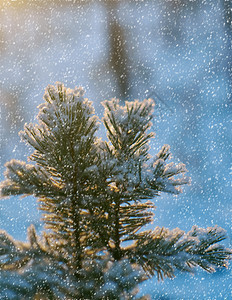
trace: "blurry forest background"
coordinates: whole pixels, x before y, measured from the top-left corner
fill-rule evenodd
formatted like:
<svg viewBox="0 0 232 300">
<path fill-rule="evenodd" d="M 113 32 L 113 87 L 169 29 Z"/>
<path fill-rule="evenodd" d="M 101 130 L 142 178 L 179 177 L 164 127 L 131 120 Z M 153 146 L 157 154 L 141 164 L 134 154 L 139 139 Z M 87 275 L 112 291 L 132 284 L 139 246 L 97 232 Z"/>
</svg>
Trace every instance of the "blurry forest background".
<svg viewBox="0 0 232 300">
<path fill-rule="evenodd" d="M 155 100 L 156 107 L 153 130 L 157 133 L 151 144 L 151 154 L 155 155 L 163 144 L 170 144 L 174 159 L 185 163 L 192 179 L 192 184 L 184 189 L 184 193 L 177 197 L 166 195 L 153 199 L 157 207 L 153 225 L 188 230 L 195 224 L 202 227 L 217 225 L 227 229 L 228 235 L 227 245 L 231 247 L 232 231 L 232 199 L 231 186 L 232 146 L 232 23 L 232 1 L 228 0 L 148 0 L 118 1 L 32 0 L 10 1 L 0 0 L 0 144 L 0 179 L 3 180 L 4 163 L 12 158 L 25 160 L 30 151 L 19 139 L 18 132 L 22 130 L 25 122 L 34 122 L 46 86 L 61 80 L 67 87 L 82 86 L 86 89 L 86 97 L 93 101 L 98 114 L 101 118 L 103 109 L 100 102 L 115 96 L 123 101 L 137 99 L 142 100 L 148 96 Z M 154 278 L 140 288 L 141 295 L 149 292 L 156 299 L 232 299 L 232 266 L 227 270 L 222 270 L 212 275 L 200 272 L 193 277 L 187 274 L 178 274 L 177 278 L 160 283 Z M 26 240 L 26 227 L 33 223 L 39 231 L 42 225 L 33 197 L 23 198 L 13 197 L 0 201 L 0 228 L 8 231 L 14 238 Z"/>
</svg>

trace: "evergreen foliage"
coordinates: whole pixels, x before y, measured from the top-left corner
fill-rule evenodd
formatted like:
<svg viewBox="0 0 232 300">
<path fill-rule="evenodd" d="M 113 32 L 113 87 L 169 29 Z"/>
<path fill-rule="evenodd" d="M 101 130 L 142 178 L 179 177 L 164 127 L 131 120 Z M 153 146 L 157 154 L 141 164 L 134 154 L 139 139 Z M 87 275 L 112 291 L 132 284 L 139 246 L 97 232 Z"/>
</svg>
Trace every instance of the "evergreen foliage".
<svg viewBox="0 0 232 300">
<path fill-rule="evenodd" d="M 5 180 L 0 185 L 1 197 L 16 195 L 33 195 L 38 199 L 39 207 L 43 214 L 45 229 L 41 237 L 38 237 L 33 226 L 28 228 L 28 244 L 16 241 L 4 232 L 0 232 L 0 299 L 136 299 L 137 285 L 157 273 L 158 278 L 174 277 L 176 270 L 191 272 L 198 266 L 209 272 L 214 272 L 216 267 L 226 266 L 231 254 L 230 250 L 217 244 L 225 238 L 224 229 L 217 227 L 202 229 L 195 226 L 187 234 L 177 228 L 173 230 L 157 227 L 153 230 L 141 230 L 144 226 L 152 222 L 154 205 L 150 200 L 162 192 L 177 194 L 181 192 L 180 187 L 190 182 L 185 175 L 186 169 L 184 165 L 169 163 L 170 155 L 169 146 L 165 144 L 155 158 L 150 157 L 148 143 L 154 133 L 149 133 L 154 105 L 153 100 L 126 102 L 125 106 L 119 106 L 119 100 L 103 101 L 105 111 L 103 123 L 107 131 L 108 141 L 103 141 L 95 135 L 99 124 L 91 102 L 83 96 L 82 88 L 68 89 L 58 82 L 56 86 L 48 86 L 44 95 L 45 103 L 39 105 L 38 124 L 26 124 L 24 130 L 20 134 L 22 139 L 35 150 L 29 158 L 31 164 L 16 160 L 12 160 L 6 164 Z"/>
</svg>

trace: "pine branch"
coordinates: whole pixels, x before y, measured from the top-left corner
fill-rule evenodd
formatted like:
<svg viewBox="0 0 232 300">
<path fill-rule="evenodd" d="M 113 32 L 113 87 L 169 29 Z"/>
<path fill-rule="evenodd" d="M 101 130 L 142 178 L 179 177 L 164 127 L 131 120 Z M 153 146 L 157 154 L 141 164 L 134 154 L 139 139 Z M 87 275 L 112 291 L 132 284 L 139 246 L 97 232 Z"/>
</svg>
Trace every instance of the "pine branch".
<svg viewBox="0 0 232 300">
<path fill-rule="evenodd" d="M 121 259 L 123 254 L 122 241 L 127 240 L 133 240 L 135 233 L 141 229 L 145 225 L 151 222 L 152 213 L 148 211 L 153 207 L 147 204 L 142 204 L 140 200 L 147 199 L 151 199 L 161 191 L 171 192 L 175 193 L 180 192 L 175 188 L 179 185 L 185 184 L 189 180 L 179 179 L 174 179 L 175 176 L 186 172 L 185 166 L 180 164 L 176 166 L 164 162 L 170 156 L 169 147 L 164 146 L 157 156 L 155 163 L 149 165 L 146 163 L 149 159 L 147 143 L 153 135 L 147 132 L 151 125 L 152 113 L 154 104 L 151 100 L 147 100 L 141 103 L 137 101 L 131 102 L 127 102 L 124 107 L 120 106 L 118 100 L 114 99 L 110 101 L 104 101 L 105 113 L 103 121 L 107 130 L 108 137 L 112 144 L 110 145 L 106 144 L 105 150 L 108 155 L 108 159 L 114 161 L 114 165 L 111 171 L 110 177 L 108 181 L 110 189 L 109 192 L 110 206 L 108 209 L 109 215 L 109 227 L 113 225 L 112 237 L 109 241 L 112 255 L 117 260 Z"/>
<path fill-rule="evenodd" d="M 24 194 L 24 195 L 45 196 L 55 196 L 60 197 L 65 196 L 65 191 L 64 187 L 61 182 L 59 182 L 52 178 L 43 168 L 29 164 L 24 163 L 26 162 L 16 160 L 12 160 L 5 165 L 7 169 L 5 173 L 5 177 L 8 178 L 0 184 L 0 195 L 2 198 L 8 196 Z"/>
<path fill-rule="evenodd" d="M 152 276 L 157 272 L 158 278 L 171 277 L 169 278 L 175 277 L 175 270 L 178 270 L 192 273 L 195 266 L 199 266 L 208 272 L 214 272 L 215 268 L 228 265 L 226 261 L 230 259 L 232 251 L 224 247 L 216 244 L 226 238 L 224 229 L 217 227 L 202 229 L 195 226 L 191 231 L 186 234 L 178 228 L 173 230 L 166 229 L 157 227 L 153 232 L 151 231 L 137 235 L 137 240 L 134 245 L 129 248 L 126 253 L 130 258 L 133 263 L 138 263 L 144 270 L 148 276 Z"/>
<path fill-rule="evenodd" d="M 175 194 L 179 194 L 182 191 L 180 187 L 186 184 L 190 184 L 190 179 L 184 175 L 187 171 L 185 165 L 181 163 L 176 165 L 173 163 L 166 163 L 166 161 L 170 156 L 170 150 L 168 145 L 164 145 L 158 154 L 155 158 L 153 163 L 150 167 L 149 172 L 150 173 L 146 172 L 144 177 L 145 177 L 147 188 L 153 191 L 154 195 L 158 195 L 161 192 L 166 192 Z M 181 174 L 183 176 L 177 176 Z"/>
<path fill-rule="evenodd" d="M 136 101 L 132 102 L 126 102 L 126 105 L 123 107 L 119 105 L 119 100 L 114 99 L 110 101 L 101 102 L 105 108 L 105 113 L 103 121 L 105 126 L 107 130 L 107 135 L 112 144 L 114 148 L 114 155 L 120 159 L 128 159 L 129 155 L 135 157 L 136 153 L 143 152 L 144 150 L 144 158 L 146 161 L 148 157 L 147 150 L 147 142 L 153 135 L 152 133 L 148 134 L 144 133 L 151 127 L 151 122 L 154 103 L 151 99 L 140 102 Z M 141 154 L 139 159 L 142 159 Z"/>
<path fill-rule="evenodd" d="M 4 293 L 9 296 L 9 290 L 15 297 L 26 296 L 30 299 L 34 299 L 35 295 L 40 291 L 46 289 L 47 296 L 54 288 L 58 286 L 60 281 L 64 283 L 66 270 L 61 265 L 64 261 L 61 255 L 54 255 L 46 245 L 44 242 L 39 241 L 33 226 L 28 229 L 28 237 L 29 243 L 23 243 L 15 241 L 8 235 L 4 232 L 1 232 L 0 237 L 0 266 L 1 272 L 0 283 L 1 287 L 0 294 L 3 298 Z"/>
</svg>

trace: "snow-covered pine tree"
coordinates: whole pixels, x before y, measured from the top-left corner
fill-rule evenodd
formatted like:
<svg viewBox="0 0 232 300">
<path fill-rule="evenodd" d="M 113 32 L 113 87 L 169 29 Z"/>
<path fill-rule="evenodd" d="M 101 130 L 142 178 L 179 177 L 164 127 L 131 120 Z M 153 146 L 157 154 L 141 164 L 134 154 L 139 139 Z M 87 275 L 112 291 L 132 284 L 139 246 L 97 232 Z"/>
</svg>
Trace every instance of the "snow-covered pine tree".
<svg viewBox="0 0 232 300">
<path fill-rule="evenodd" d="M 179 229 L 171 230 L 157 227 L 153 230 L 141 229 L 152 221 L 154 205 L 150 200 L 162 192 L 178 194 L 181 186 L 190 182 L 184 175 L 187 170 L 183 164 L 175 164 L 168 162 L 170 158 L 169 146 L 165 144 L 155 158 L 150 157 L 148 143 L 154 133 L 148 133 L 150 128 L 154 104 L 152 100 L 126 102 L 125 106 L 120 106 L 118 100 L 104 101 L 105 114 L 103 120 L 109 141 L 104 142 L 96 136 L 98 121 L 91 102 L 83 96 L 82 88 L 68 89 L 58 82 L 56 86 L 48 86 L 44 96 L 45 103 L 39 105 L 38 124 L 26 124 L 24 130 L 20 134 L 22 139 L 35 149 L 30 158 L 31 164 L 16 160 L 12 160 L 6 164 L 5 180 L 0 185 L 1 197 L 17 195 L 32 195 L 38 199 L 39 208 L 43 213 L 45 230 L 39 238 L 33 226 L 28 228 L 28 243 L 13 240 L 4 230 L 0 234 L 0 299 L 136 299 L 137 285 L 157 273 L 158 278 L 173 277 L 176 270 L 191 272 L 197 265 L 211 273 L 217 267 L 226 266 L 232 251 L 217 244 L 225 238 L 225 231 L 218 227 L 203 229 L 195 227 L 187 234 Z"/>
</svg>

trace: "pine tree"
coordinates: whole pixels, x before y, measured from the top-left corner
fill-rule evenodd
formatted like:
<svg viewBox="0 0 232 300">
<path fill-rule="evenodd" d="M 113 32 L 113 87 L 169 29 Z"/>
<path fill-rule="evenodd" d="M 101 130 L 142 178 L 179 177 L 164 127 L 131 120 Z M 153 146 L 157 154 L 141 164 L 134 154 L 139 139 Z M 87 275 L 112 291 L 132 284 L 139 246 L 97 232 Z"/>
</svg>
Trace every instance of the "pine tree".
<svg viewBox="0 0 232 300">
<path fill-rule="evenodd" d="M 231 254 L 230 250 L 217 243 L 225 239 L 225 231 L 217 226 L 204 229 L 194 226 L 190 232 L 186 233 L 177 228 L 173 230 L 157 227 L 153 230 L 146 230 L 142 228 L 152 222 L 154 206 L 151 200 L 162 192 L 177 194 L 181 192 L 180 187 L 190 182 L 185 175 L 186 169 L 184 164 L 175 164 L 169 161 L 170 157 L 169 145 L 165 145 L 154 158 L 150 157 L 148 143 L 154 134 L 150 131 L 154 104 L 152 100 L 126 102 L 124 106 L 120 106 L 117 99 L 102 102 L 105 109 L 103 123 L 107 132 L 108 141 L 103 141 L 95 135 L 99 124 L 91 102 L 83 97 L 84 93 L 83 88 L 68 89 L 58 82 L 56 86 L 48 86 L 44 96 L 45 103 L 39 105 L 38 124 L 25 124 L 24 131 L 20 131 L 21 138 L 35 150 L 29 157 L 31 164 L 16 160 L 6 163 L 5 181 L 0 184 L 1 197 L 17 195 L 32 195 L 37 198 L 39 207 L 42 212 L 45 229 L 40 237 L 33 226 L 28 227 L 28 243 L 16 241 L 4 231 L 0 231 L 0 295 L 2 299 L 136 299 L 137 285 L 157 273 L 159 279 L 175 277 L 176 270 L 191 272 L 198 266 L 209 272 L 214 272 L 216 267 L 226 266 Z"/>
</svg>

